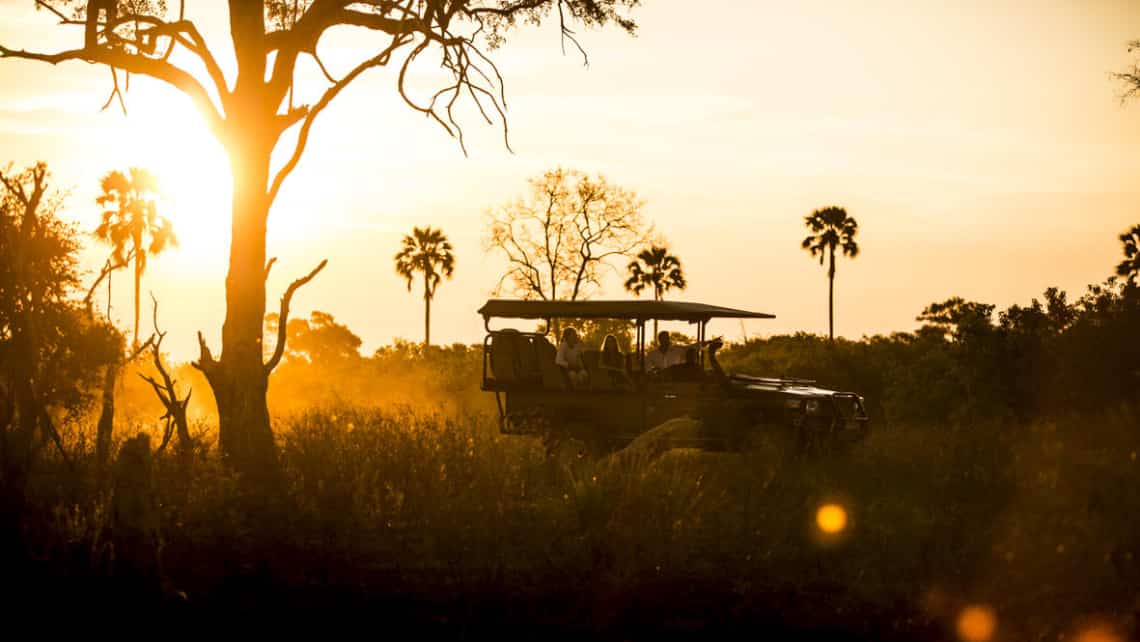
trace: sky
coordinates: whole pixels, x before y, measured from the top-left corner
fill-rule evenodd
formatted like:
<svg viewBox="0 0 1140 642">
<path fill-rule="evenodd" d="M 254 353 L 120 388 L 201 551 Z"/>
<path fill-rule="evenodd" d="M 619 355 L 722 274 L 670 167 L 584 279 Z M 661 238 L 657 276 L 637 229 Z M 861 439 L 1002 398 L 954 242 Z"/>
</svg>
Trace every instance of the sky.
<svg viewBox="0 0 1140 642">
<path fill-rule="evenodd" d="M 633 14 L 640 26 L 634 38 L 615 29 L 578 31 L 589 65 L 571 48 L 563 54 L 554 24 L 520 29 L 493 56 L 505 78 L 512 153 L 503 145 L 502 132 L 465 113 L 468 151 L 398 99 L 394 69 L 369 71 L 317 120 L 308 150 L 271 210 L 268 254 L 279 259 L 267 284 L 270 312 L 288 283 L 328 257 L 329 266 L 294 298 L 294 316 L 318 309 L 331 313 L 363 339 L 365 354 L 397 337 L 421 340 L 424 305 L 392 268 L 401 238 L 416 226 L 440 226 L 456 246 L 456 276 L 441 285 L 431 311 L 434 342 L 480 342 L 484 328 L 477 314 L 505 267 L 481 242 L 489 209 L 524 195 L 528 178 L 559 166 L 601 174 L 644 199 L 643 213 L 682 261 L 690 287 L 669 297 L 774 313 L 775 319 L 713 324 L 709 331 L 732 340 L 785 332 L 827 333 L 827 271 L 801 249 L 805 216 L 821 206 L 840 205 L 859 222 L 860 256 L 839 261 L 835 286 L 836 334 L 852 338 L 916 328 L 915 316 L 929 303 L 955 296 L 1006 306 L 1026 303 L 1053 285 L 1075 297 L 1110 274 L 1121 255 L 1118 233 L 1140 220 L 1140 104 L 1121 105 L 1121 86 L 1109 76 L 1132 63 L 1126 42 L 1140 37 L 1140 3 L 1126 0 L 904 0 L 770 2 L 708 1 L 649 0 Z M 167 187 L 163 207 L 180 235 L 180 247 L 151 260 L 142 286 L 160 300 L 160 320 L 174 358 L 193 358 L 198 330 L 219 349 L 229 226 L 229 179 L 224 155 L 183 96 L 155 82 L 134 77 L 122 110 L 100 110 L 111 88 L 109 71 L 81 63 L 58 65 L 4 59 L 0 63 L 0 166 L 46 160 L 67 197 L 64 215 L 88 232 L 98 224 L 98 178 L 108 171 L 141 164 L 155 170 Z M 76 46 L 77 32 L 62 29 L 30 0 L 0 0 L 0 44 L 44 51 Z M 347 28 L 327 34 L 319 46 L 327 64 L 342 72 L 377 40 Z M 214 50 L 227 50 L 222 2 L 186 3 Z M 112 285 L 112 316 L 126 329 L 131 319 L 130 278 L 123 274 Z M 322 86 L 311 65 L 301 70 L 297 98 L 311 101 Z M 90 271 L 102 264 L 108 250 L 89 239 L 83 263 Z M 441 78 L 425 68 L 414 86 L 425 91 Z M 628 298 L 614 278 L 599 297 Z"/>
</svg>

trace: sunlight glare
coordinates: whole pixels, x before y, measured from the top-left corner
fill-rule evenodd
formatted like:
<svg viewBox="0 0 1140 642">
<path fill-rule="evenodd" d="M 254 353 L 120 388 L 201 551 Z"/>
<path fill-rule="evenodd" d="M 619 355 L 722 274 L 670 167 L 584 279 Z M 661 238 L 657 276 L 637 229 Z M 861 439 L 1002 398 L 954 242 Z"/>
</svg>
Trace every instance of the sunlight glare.
<svg viewBox="0 0 1140 642">
<path fill-rule="evenodd" d="M 1105 625 L 1098 624 L 1087 628 L 1078 634 L 1075 642 L 1123 642 L 1123 638 L 1117 634 L 1109 627 Z"/>
<path fill-rule="evenodd" d="M 143 91 L 141 87 L 129 94 L 130 111 L 122 126 L 118 164 L 145 167 L 157 176 L 161 189 L 160 212 L 172 221 L 180 246 L 172 255 L 194 264 L 204 260 L 214 260 L 225 256 L 226 244 L 217 242 L 228 238 L 231 188 L 228 162 L 224 150 L 209 131 L 196 111 L 182 95 L 150 87 Z"/>
</svg>

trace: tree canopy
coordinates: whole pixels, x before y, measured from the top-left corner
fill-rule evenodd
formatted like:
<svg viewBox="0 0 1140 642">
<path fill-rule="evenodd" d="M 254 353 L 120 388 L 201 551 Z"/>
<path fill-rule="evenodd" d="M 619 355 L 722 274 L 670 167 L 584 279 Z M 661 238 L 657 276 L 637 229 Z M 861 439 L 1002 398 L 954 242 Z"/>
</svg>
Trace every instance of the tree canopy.
<svg viewBox="0 0 1140 642">
<path fill-rule="evenodd" d="M 654 245 L 639 252 L 635 260 L 630 262 L 627 268 L 629 276 L 625 283 L 625 288 L 637 296 L 647 288 L 651 289 L 655 300 L 661 300 L 664 293 L 673 288 L 683 290 L 687 285 L 679 258 L 669 252 L 668 248 L 662 245 Z"/>
<path fill-rule="evenodd" d="M 1140 273 L 1140 224 L 1137 224 L 1119 235 L 1124 258 L 1116 267 L 1116 274 L 1133 281 Z"/>
<path fill-rule="evenodd" d="M 587 298 L 601 288 L 603 275 L 608 271 L 616 271 L 613 261 L 630 253 L 645 242 L 651 230 L 641 212 L 643 204 L 633 192 L 611 183 L 603 176 L 591 177 L 579 171 L 557 168 L 529 180 L 529 194 L 488 212 L 489 223 L 483 246 L 488 252 L 500 254 L 507 260 L 507 268 L 496 289 L 527 299 L 556 300 L 575 300 Z"/>
</svg>

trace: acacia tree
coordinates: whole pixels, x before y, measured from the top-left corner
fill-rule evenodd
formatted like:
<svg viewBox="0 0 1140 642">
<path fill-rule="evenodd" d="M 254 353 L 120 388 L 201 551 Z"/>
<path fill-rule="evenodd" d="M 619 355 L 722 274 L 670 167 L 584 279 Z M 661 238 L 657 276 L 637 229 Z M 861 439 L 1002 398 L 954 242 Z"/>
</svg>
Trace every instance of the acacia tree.
<svg viewBox="0 0 1140 642">
<path fill-rule="evenodd" d="M 530 194 L 488 213 L 489 223 L 484 242 L 486 251 L 501 253 L 507 260 L 509 266 L 496 287 L 497 292 L 508 291 L 522 298 L 546 300 L 575 300 L 586 298 L 599 289 L 606 269 L 615 269 L 610 262 L 618 256 L 627 256 L 648 237 L 649 231 L 641 213 L 642 202 L 631 192 L 610 183 L 602 175 L 592 178 L 581 172 L 559 168 L 545 172 L 542 176 L 530 179 Z"/>
<path fill-rule="evenodd" d="M 652 289 L 655 301 L 661 301 L 665 292 L 674 288 L 683 290 L 687 285 L 679 258 L 669 253 L 668 248 L 662 245 L 653 245 L 652 247 L 642 250 L 627 267 L 629 276 L 624 285 L 626 289 L 638 297 L 647 287 Z M 658 335 L 657 319 L 654 319 L 654 336 Z"/>
<path fill-rule="evenodd" d="M 133 262 L 134 272 L 134 317 L 132 347 L 138 348 L 141 282 L 150 255 L 159 255 L 168 245 L 178 245 L 171 221 L 157 213 L 158 180 L 147 169 L 132 167 L 127 172 L 111 171 L 102 178 L 100 183 L 101 193 L 96 199 L 97 204 L 107 207 L 102 214 L 102 221 L 94 233 L 97 238 L 112 245 L 111 266 L 123 266 Z"/>
<path fill-rule="evenodd" d="M 639 0 L 228 0 L 228 38 L 235 69 L 229 76 L 186 8 L 186 2 L 168 3 L 161 0 L 36 0 L 34 5 L 55 15 L 63 28 L 75 28 L 76 46 L 55 52 L 20 50 L 0 45 L 0 57 L 59 63 L 78 60 L 110 68 L 113 98 L 122 99 L 120 76 L 144 75 L 169 84 L 189 97 L 227 152 L 233 181 L 231 236 L 221 354 L 217 359 L 199 334 L 200 356 L 196 362 L 214 390 L 219 415 L 221 448 L 233 467 L 252 476 L 273 475 L 279 469 L 266 403 L 268 378 L 283 352 L 289 299 L 296 289 L 315 276 L 324 264 L 290 286 L 282 300 L 279 342 L 268 362 L 263 360 L 262 325 L 265 309 L 265 280 L 271 263 L 266 260 L 266 231 L 270 209 L 283 184 L 302 157 L 316 118 L 342 91 L 369 70 L 398 61 L 397 90 L 411 108 L 426 114 L 462 143 L 462 133 L 452 111 L 462 97 L 470 100 L 486 120 L 503 116 L 504 94 L 501 77 L 483 50 L 501 45 L 508 30 L 521 22 L 535 23 L 556 14 L 564 38 L 573 39 L 572 20 L 590 27 L 613 23 L 632 33 L 636 24 L 623 13 Z M 354 27 L 382 35 L 387 42 L 361 56 L 349 70 L 335 77 L 318 57 L 324 34 L 338 27 Z M 450 77 L 439 91 L 417 99 L 407 82 L 415 63 L 433 55 Z M 315 99 L 303 101 L 294 92 L 297 63 L 307 56 L 324 72 L 329 83 Z M 297 131 L 285 144 L 283 164 L 274 170 L 270 158 L 287 131 Z"/>
<path fill-rule="evenodd" d="M 845 256 L 856 258 L 860 252 L 855 239 L 858 229 L 858 223 L 841 207 L 830 206 L 815 211 L 810 215 L 805 217 L 805 224 L 812 233 L 802 241 L 801 247 L 809 252 L 813 257 L 818 256 L 820 265 L 824 265 L 825 257 L 828 261 L 829 295 L 828 299 L 829 311 L 829 339 L 834 339 L 833 295 L 835 272 L 835 254 L 838 247 Z"/>
<path fill-rule="evenodd" d="M 452 278 L 455 260 L 450 243 L 442 231 L 429 227 L 423 229 L 415 227 L 412 235 L 405 235 L 402 241 L 402 248 L 394 257 L 396 272 L 406 279 L 409 293 L 411 291 L 413 280 L 416 273 L 422 274 L 424 285 L 423 295 L 425 306 L 425 332 L 424 347 L 430 346 L 430 320 L 431 302 L 443 277 Z"/>
</svg>

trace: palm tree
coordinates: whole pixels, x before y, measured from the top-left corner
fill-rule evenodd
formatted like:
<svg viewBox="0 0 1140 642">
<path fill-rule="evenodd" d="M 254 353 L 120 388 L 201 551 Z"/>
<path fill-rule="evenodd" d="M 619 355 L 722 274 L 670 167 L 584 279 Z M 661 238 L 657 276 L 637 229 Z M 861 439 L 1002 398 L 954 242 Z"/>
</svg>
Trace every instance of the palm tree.
<svg viewBox="0 0 1140 642">
<path fill-rule="evenodd" d="M 1119 276 L 1127 278 L 1130 281 L 1134 280 L 1140 273 L 1140 223 L 1132 227 L 1120 235 L 1119 238 L 1123 246 L 1123 251 L 1126 258 L 1117 266 L 1116 271 Z"/>
<path fill-rule="evenodd" d="M 661 301 L 665 292 L 674 288 L 683 290 L 687 285 L 679 258 L 669 253 L 666 246 L 653 245 L 649 248 L 641 251 L 634 261 L 629 262 L 628 269 L 629 276 L 624 285 L 626 290 L 638 296 L 647 288 L 652 288 L 655 301 Z M 654 336 L 657 336 L 657 320 L 654 320 Z"/>
<path fill-rule="evenodd" d="M 149 256 L 159 254 L 169 245 L 176 245 L 177 241 L 170 220 L 157 214 L 158 181 L 148 170 L 131 167 L 127 174 L 117 171 L 108 172 L 101 180 L 101 193 L 95 201 L 106 208 L 102 215 L 102 221 L 95 233 L 96 237 L 111 244 L 113 248 L 112 264 L 124 267 L 133 257 L 134 269 L 134 331 L 132 345 L 138 347 L 141 280 Z"/>
<path fill-rule="evenodd" d="M 819 256 L 820 265 L 824 264 L 825 256 L 829 261 L 828 277 L 829 281 L 829 339 L 834 339 L 833 291 L 835 272 L 835 258 L 836 248 L 840 248 L 844 255 L 854 258 L 860 253 L 855 238 L 859 224 L 842 208 L 835 205 L 816 210 L 809 216 L 805 216 L 805 223 L 812 233 L 804 239 L 801 246 L 813 256 Z"/>
<path fill-rule="evenodd" d="M 402 243 L 402 249 L 394 256 L 396 272 L 407 280 L 408 291 L 411 291 L 414 276 L 417 272 L 422 273 L 424 284 L 425 320 L 425 346 L 430 345 L 430 307 L 437 288 L 443 277 L 451 278 L 454 270 L 454 258 L 451 245 L 442 231 L 429 227 L 423 229 L 415 227 L 412 234 L 404 237 Z"/>
</svg>

